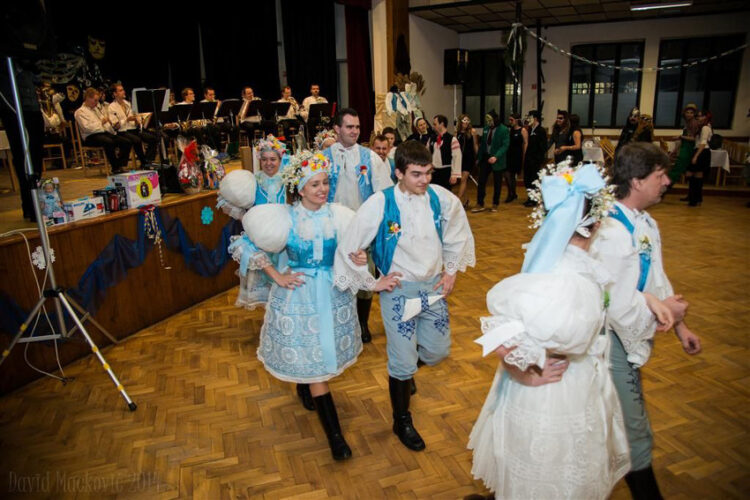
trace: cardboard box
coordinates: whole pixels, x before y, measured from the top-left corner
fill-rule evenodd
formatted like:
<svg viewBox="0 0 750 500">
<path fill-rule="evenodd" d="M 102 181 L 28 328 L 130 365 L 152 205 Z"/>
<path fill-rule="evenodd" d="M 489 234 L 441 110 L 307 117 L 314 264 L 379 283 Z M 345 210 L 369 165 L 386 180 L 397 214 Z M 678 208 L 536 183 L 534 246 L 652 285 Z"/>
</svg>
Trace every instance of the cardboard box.
<svg viewBox="0 0 750 500">
<path fill-rule="evenodd" d="M 111 186 L 101 189 L 93 190 L 93 196 L 99 196 L 103 198 L 105 211 L 109 213 L 128 209 L 127 195 L 124 187 L 116 187 Z"/>
<path fill-rule="evenodd" d="M 159 185 L 159 178 L 156 171 L 134 171 L 125 173 L 109 176 L 108 181 L 111 186 L 124 188 L 127 200 L 127 207 L 132 208 L 161 203 L 161 193 Z"/>
<path fill-rule="evenodd" d="M 64 203 L 63 207 L 66 213 L 68 221 L 77 221 L 97 217 L 105 214 L 104 201 L 102 197 L 84 197 L 70 202 Z"/>
</svg>

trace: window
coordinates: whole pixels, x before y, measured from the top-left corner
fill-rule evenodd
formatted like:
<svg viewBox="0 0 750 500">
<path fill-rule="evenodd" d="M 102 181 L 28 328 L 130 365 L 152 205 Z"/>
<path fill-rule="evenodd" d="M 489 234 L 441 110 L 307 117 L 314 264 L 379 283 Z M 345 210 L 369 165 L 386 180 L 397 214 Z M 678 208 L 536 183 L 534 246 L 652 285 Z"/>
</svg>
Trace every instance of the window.
<svg viewBox="0 0 750 500">
<path fill-rule="evenodd" d="M 613 69 L 593 65 L 571 58 L 571 72 L 569 102 L 568 108 L 571 114 L 579 115 L 583 127 L 598 127 L 617 128 L 623 126 L 631 110 L 639 101 L 641 77 L 640 72 Z M 573 45 L 572 52 L 587 59 L 611 66 L 640 67 L 643 53 L 643 42 L 637 42 L 618 44 Z"/>
<path fill-rule="evenodd" d="M 513 87 L 510 74 L 503 61 L 503 52 L 499 50 L 476 50 L 469 52 L 466 80 L 463 86 L 463 110 L 470 118 L 474 126 L 481 126 L 484 122 L 484 116 L 493 109 L 504 123 L 512 105 Z"/>
<path fill-rule="evenodd" d="M 670 69 L 659 72 L 654 106 L 655 112 L 654 120 L 656 127 L 681 128 L 681 112 L 685 105 L 693 103 L 702 109 L 709 109 L 713 116 L 713 127 L 718 128 L 731 128 L 741 65 L 743 51 L 737 51 L 725 57 L 687 68 Z M 660 44 L 659 57 L 659 66 L 669 66 L 686 64 L 733 49 L 745 43 L 745 34 L 719 37 L 662 40 Z"/>
</svg>

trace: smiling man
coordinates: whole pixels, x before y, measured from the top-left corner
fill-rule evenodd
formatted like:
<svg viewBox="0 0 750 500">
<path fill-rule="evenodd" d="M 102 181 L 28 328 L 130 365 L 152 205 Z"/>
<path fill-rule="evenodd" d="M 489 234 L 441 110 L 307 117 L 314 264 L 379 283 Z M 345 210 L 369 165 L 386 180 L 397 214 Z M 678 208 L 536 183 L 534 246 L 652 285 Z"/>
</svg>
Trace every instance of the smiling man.
<svg viewBox="0 0 750 500">
<path fill-rule="evenodd" d="M 360 133 L 360 123 L 357 111 L 349 107 L 340 110 L 335 119 L 334 130 L 337 134 L 338 141 L 322 152 L 331 160 L 329 202 L 339 202 L 355 211 L 374 193 L 393 185 L 390 176 L 390 167 L 373 151 L 357 144 Z M 372 299 L 372 292 L 364 291 L 358 295 L 357 307 L 363 342 L 368 344 L 371 340 L 368 322 Z"/>
<path fill-rule="evenodd" d="M 687 304 L 680 295 L 675 295 L 663 266 L 660 233 L 656 223 L 645 210 L 659 202 L 670 183 L 667 171 L 669 160 L 665 153 L 650 143 L 633 143 L 623 147 L 615 159 L 612 182 L 617 200 L 614 210 L 602 223 L 592 244 L 591 254 L 604 265 L 612 278 L 607 291 L 610 298 L 607 314 L 606 327 L 611 339 L 610 366 L 613 380 L 621 403 L 630 450 L 632 468 L 625 478 L 634 498 L 661 498 L 651 464 L 652 458 L 653 437 L 645 407 L 639 369 L 650 357 L 657 323 L 646 302 L 645 293 L 650 293 L 663 302 L 671 311 L 674 317 L 674 329 L 686 353 L 693 355 L 701 351 L 700 339 L 684 323 Z"/>
<path fill-rule="evenodd" d="M 334 282 L 341 290 L 376 289 L 381 282 L 396 279 L 401 283 L 391 291 L 381 291 L 380 305 L 387 338 L 389 388 L 394 420 L 393 431 L 407 448 L 416 451 L 425 449 L 425 443 L 414 427 L 409 409 L 413 378 L 419 362 L 433 366 L 448 356 L 451 342 L 448 309 L 445 297 L 453 290 L 457 272 L 475 264 L 474 239 L 461 201 L 447 189 L 430 183 L 433 169 L 431 154 L 425 146 L 416 141 L 407 141 L 398 147 L 395 154 L 397 185 L 374 194 L 362 204 L 339 243 L 334 264 Z M 348 256 L 371 246 L 375 264 L 383 276 L 377 281 L 366 265 L 358 266 Z"/>
</svg>

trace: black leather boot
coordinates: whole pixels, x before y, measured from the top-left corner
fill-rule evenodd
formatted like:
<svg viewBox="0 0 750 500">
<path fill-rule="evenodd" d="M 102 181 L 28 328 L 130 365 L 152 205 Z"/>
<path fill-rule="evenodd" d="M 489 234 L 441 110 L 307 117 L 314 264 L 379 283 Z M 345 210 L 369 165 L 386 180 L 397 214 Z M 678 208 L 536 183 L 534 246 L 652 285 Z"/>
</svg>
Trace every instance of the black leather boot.
<svg viewBox="0 0 750 500">
<path fill-rule="evenodd" d="M 357 310 L 361 331 L 361 338 L 363 343 L 370 343 L 372 339 L 371 334 L 369 330 L 368 323 L 372 301 L 372 298 L 368 299 L 361 299 L 357 298 Z"/>
<path fill-rule="evenodd" d="M 314 397 L 315 406 L 322 425 L 326 433 L 333 458 L 338 461 L 349 459 L 353 453 L 343 437 L 334 403 L 330 392 L 321 396 Z"/>
<path fill-rule="evenodd" d="M 633 500 L 662 500 L 662 496 L 660 492 L 651 465 L 648 468 L 629 472 L 625 477 L 626 482 L 630 490 Z"/>
<path fill-rule="evenodd" d="M 301 401 L 304 408 L 313 412 L 315 409 L 313 398 L 310 391 L 309 384 L 297 384 L 296 387 L 297 394 Z"/>
<path fill-rule="evenodd" d="M 411 393 L 411 379 L 402 381 L 389 376 L 389 389 L 394 418 L 393 431 L 399 438 L 402 443 L 408 448 L 415 451 L 420 451 L 425 449 L 425 444 L 421 437 L 414 427 L 411 415 L 408 410 Z"/>
</svg>

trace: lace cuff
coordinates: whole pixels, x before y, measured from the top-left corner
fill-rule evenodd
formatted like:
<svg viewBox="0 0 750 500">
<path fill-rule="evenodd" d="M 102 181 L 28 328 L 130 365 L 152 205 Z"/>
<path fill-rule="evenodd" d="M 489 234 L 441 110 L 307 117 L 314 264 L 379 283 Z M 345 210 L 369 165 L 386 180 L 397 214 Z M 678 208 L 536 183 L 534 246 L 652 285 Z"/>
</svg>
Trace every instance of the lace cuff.
<svg viewBox="0 0 750 500">
<path fill-rule="evenodd" d="M 217 201 L 216 208 L 220 210 L 232 218 L 236 220 L 241 220 L 247 210 L 232 204 L 227 200 L 220 194 L 217 197 Z"/>
<path fill-rule="evenodd" d="M 546 358 L 546 350 L 526 335 L 524 324 L 517 320 L 509 320 L 505 318 L 495 316 L 481 318 L 483 336 L 475 341 L 483 346 L 483 356 L 488 354 L 501 346 L 508 348 L 516 347 L 503 358 L 507 363 L 512 364 L 525 371 L 530 365 L 536 365 L 543 369 Z"/>
<path fill-rule="evenodd" d="M 228 251 L 234 260 L 240 264 L 240 273 L 244 275 L 249 271 L 258 270 L 273 264 L 267 254 L 258 249 L 243 232 L 242 236 L 232 236 Z"/>
<path fill-rule="evenodd" d="M 648 314 L 639 314 L 634 323 L 625 327 L 619 326 L 614 330 L 621 342 L 627 354 L 627 361 L 638 367 L 643 366 L 648 360 L 652 351 L 653 339 L 656 329 L 656 322 L 652 313 L 648 310 Z"/>
<path fill-rule="evenodd" d="M 334 277 L 334 284 L 339 290 L 344 291 L 349 290 L 352 294 L 356 294 L 360 290 L 366 290 L 371 291 L 374 289 L 376 282 L 375 278 L 368 274 L 364 276 L 358 273 L 350 272 L 346 272 L 343 274 L 337 273 Z"/>
<path fill-rule="evenodd" d="M 458 271 L 465 272 L 468 267 L 474 267 L 476 263 L 475 253 L 473 240 L 463 247 L 464 248 L 460 254 L 445 253 L 443 256 L 444 266 L 445 271 L 451 275 L 455 275 Z"/>
</svg>

